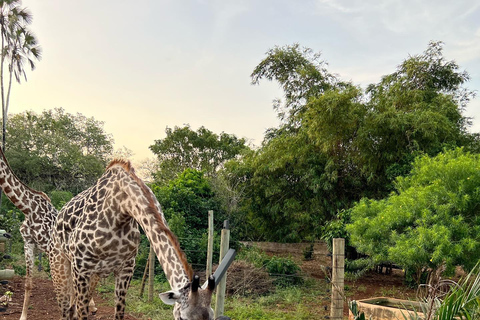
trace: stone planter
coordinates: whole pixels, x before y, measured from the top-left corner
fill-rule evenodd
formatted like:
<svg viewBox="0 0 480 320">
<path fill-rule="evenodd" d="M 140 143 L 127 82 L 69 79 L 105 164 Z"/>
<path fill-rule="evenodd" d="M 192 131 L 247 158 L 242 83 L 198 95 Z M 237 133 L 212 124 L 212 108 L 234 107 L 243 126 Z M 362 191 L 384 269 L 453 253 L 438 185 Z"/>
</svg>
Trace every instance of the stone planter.
<svg viewBox="0 0 480 320">
<path fill-rule="evenodd" d="M 377 320 L 401 320 L 405 319 L 403 313 L 408 318 L 408 314 L 414 314 L 416 310 L 417 315 L 423 318 L 422 307 L 420 302 L 383 297 L 376 297 L 357 301 L 358 308 L 360 312 L 364 312 L 366 319 Z M 349 320 L 353 320 L 353 314 L 349 310 Z"/>
</svg>

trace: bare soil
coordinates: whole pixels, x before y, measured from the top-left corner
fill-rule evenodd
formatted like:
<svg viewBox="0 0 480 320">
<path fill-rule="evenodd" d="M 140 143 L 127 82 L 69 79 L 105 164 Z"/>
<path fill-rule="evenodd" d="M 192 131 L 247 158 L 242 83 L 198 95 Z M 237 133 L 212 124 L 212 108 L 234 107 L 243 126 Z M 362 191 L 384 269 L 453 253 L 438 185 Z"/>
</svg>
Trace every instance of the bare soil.
<svg viewBox="0 0 480 320">
<path fill-rule="evenodd" d="M 30 301 L 30 308 L 28 311 L 28 318 L 34 320 L 57 320 L 61 318 L 60 310 L 57 304 L 52 282 L 50 279 L 34 278 L 34 287 Z M 8 305 L 5 311 L 0 312 L 0 319 L 5 320 L 17 320 L 21 317 L 24 295 L 24 278 L 20 277 L 16 277 L 12 280 L 10 280 L 8 285 L 3 287 L 13 292 L 12 300 Z M 114 319 L 114 306 L 107 306 L 107 301 L 101 295 L 95 294 L 94 300 L 98 309 L 95 315 L 90 315 L 88 320 L 101 320 Z M 125 320 L 131 320 L 142 319 L 141 315 L 125 314 Z"/>
<path fill-rule="evenodd" d="M 357 300 L 374 297 L 385 296 L 403 299 L 415 299 L 416 291 L 405 286 L 403 271 L 394 269 L 390 275 L 376 273 L 372 271 L 355 281 L 345 281 L 345 293 L 348 300 Z M 40 320 L 60 319 L 60 312 L 57 305 L 52 283 L 48 276 L 37 276 L 34 280 L 34 289 L 30 300 L 29 319 Z M 266 250 L 267 254 L 272 254 L 291 257 L 298 263 L 306 276 L 321 280 L 327 278 L 325 266 L 331 266 L 331 259 L 324 248 L 315 248 L 314 259 L 309 261 L 303 259 L 303 248 L 301 244 L 296 251 L 289 248 L 287 253 L 273 252 Z M 0 312 L 0 320 L 19 320 L 22 310 L 24 295 L 24 278 L 16 277 L 6 286 L 0 286 L 0 296 L 7 290 L 13 291 L 13 297 L 6 310 Z M 90 315 L 88 320 L 101 320 L 114 319 L 113 295 L 102 295 L 97 293 L 94 297 L 98 310 L 95 315 Z M 330 315 L 330 293 L 327 292 L 327 296 L 319 296 L 319 299 L 308 306 L 318 319 L 324 319 Z M 141 314 L 125 314 L 125 320 L 145 319 Z M 344 308 L 344 316 L 348 317 L 348 309 Z"/>
</svg>

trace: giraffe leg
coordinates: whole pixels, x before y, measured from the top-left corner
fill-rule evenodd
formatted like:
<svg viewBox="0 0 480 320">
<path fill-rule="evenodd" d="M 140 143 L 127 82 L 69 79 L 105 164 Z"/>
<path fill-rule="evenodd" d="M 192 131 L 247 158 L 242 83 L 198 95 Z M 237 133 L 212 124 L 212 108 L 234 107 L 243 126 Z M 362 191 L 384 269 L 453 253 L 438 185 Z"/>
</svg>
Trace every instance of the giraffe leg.
<svg viewBox="0 0 480 320">
<path fill-rule="evenodd" d="M 73 280 L 75 296 L 76 313 L 77 317 L 74 319 L 86 320 L 88 319 L 89 301 L 90 303 L 92 290 L 91 281 L 91 275 L 85 273 L 74 271 L 73 274 Z"/>
<path fill-rule="evenodd" d="M 98 275 L 94 274 L 93 276 L 92 274 L 90 285 L 90 295 L 89 310 L 94 316 L 96 313 L 97 309 L 95 305 L 95 303 L 93 299 L 93 295 L 95 291 L 95 289 L 100 279 Z"/>
<path fill-rule="evenodd" d="M 25 241 L 24 246 L 25 257 L 26 263 L 25 289 L 24 301 L 22 312 L 20 320 L 26 320 L 28 311 L 29 302 L 31 294 L 33 288 L 32 283 L 32 272 L 34 265 L 34 249 L 35 245 L 29 241 Z"/>
<path fill-rule="evenodd" d="M 61 319 L 65 320 L 74 318 L 74 304 L 72 290 L 71 263 L 58 249 L 54 247 L 49 254 L 50 270 L 58 304 L 60 308 L 62 316 Z"/>
<path fill-rule="evenodd" d="M 115 273 L 115 281 L 116 279 L 115 288 L 116 301 L 115 316 L 115 320 L 124 320 L 125 304 L 125 299 L 130 282 L 133 275 L 135 264 L 135 257 L 129 261 L 126 262 L 124 268 L 119 272 Z"/>
</svg>

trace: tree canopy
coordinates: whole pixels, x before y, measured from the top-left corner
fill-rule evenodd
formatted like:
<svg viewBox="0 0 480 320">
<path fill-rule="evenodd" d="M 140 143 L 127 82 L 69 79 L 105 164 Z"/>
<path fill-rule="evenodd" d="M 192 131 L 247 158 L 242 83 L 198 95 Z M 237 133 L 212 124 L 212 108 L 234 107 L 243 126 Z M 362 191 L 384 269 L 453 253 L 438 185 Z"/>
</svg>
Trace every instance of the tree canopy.
<svg viewBox="0 0 480 320">
<path fill-rule="evenodd" d="M 206 252 L 207 240 L 206 236 L 208 228 L 208 211 L 213 210 L 215 215 L 216 229 L 220 228 L 223 221 L 224 215 L 221 205 L 204 173 L 193 169 L 187 169 L 176 178 L 164 186 L 152 185 L 152 189 L 162 206 L 163 211 L 171 229 L 177 236 L 191 263 L 204 263 L 206 258 Z M 203 248 L 206 250 L 199 250 Z"/>
<path fill-rule="evenodd" d="M 211 176 L 222 167 L 225 162 L 239 155 L 243 150 L 247 148 L 245 139 L 236 137 L 235 135 L 224 133 L 216 134 L 202 126 L 195 132 L 187 125 L 183 127 L 166 128 L 166 138 L 157 140 L 149 147 L 157 157 L 159 162 L 159 169 L 155 175 L 155 179 L 157 183 L 165 183 L 175 178 L 187 168 L 205 172 L 206 176 Z"/>
<path fill-rule="evenodd" d="M 14 172 L 28 185 L 34 188 L 48 192 L 52 190 L 60 190 L 69 191 L 75 194 L 89 187 L 104 171 L 107 161 L 113 150 L 113 138 L 103 130 L 103 123 L 92 118 L 88 118 L 80 114 L 74 115 L 67 113 L 62 109 L 45 110 L 40 115 L 33 112 L 25 112 L 11 116 L 7 129 L 9 136 L 7 147 L 5 153 Z"/>
<path fill-rule="evenodd" d="M 350 208 L 354 202 L 364 197 L 379 199 L 387 196 L 393 189 L 393 182 L 396 177 L 408 174 L 411 169 L 411 163 L 417 156 L 425 154 L 433 156 L 445 149 L 463 146 L 472 150 L 478 150 L 478 136 L 468 132 L 469 119 L 462 115 L 463 106 L 473 94 L 462 87 L 469 75 L 460 69 L 454 61 L 446 61 L 443 56 L 441 43 L 432 42 L 423 54 L 408 57 L 392 74 L 382 77 L 379 83 L 369 85 L 366 90 L 347 82 L 340 82 L 325 69 L 325 64 L 309 49 L 302 49 L 297 45 L 275 48 L 269 51 L 266 58 L 255 68 L 252 77 L 254 84 L 263 78 L 278 81 L 284 90 L 286 102 L 283 106 L 275 102 L 274 109 L 283 108 L 279 115 L 283 122 L 280 127 L 269 130 L 261 148 L 239 160 L 237 165 L 226 166 L 232 169 L 230 179 L 238 185 L 238 181 L 244 181 L 249 186 L 243 206 L 243 216 L 266 240 L 283 241 L 295 241 L 320 237 L 324 224 L 336 216 L 341 210 Z"/>
</svg>

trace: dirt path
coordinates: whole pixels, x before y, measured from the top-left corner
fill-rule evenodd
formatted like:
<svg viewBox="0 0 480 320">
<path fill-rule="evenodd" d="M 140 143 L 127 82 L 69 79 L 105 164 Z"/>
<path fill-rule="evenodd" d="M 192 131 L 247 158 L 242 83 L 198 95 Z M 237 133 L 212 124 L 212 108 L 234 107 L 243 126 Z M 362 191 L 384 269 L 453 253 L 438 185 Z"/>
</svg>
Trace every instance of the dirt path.
<svg viewBox="0 0 480 320">
<path fill-rule="evenodd" d="M 34 320 L 57 320 L 61 318 L 59 309 L 56 302 L 52 281 L 47 279 L 34 278 L 34 288 L 32 296 L 30 299 L 30 308 L 28 312 L 28 318 Z M 0 320 L 19 320 L 22 311 L 24 295 L 24 278 L 16 277 L 9 282 L 8 289 L 13 292 L 12 302 L 10 302 L 6 311 L 0 312 Z M 107 306 L 107 301 L 97 294 L 93 296 L 98 308 L 96 315 L 91 315 L 88 320 L 101 320 L 114 319 L 114 306 Z M 125 314 L 125 320 L 134 320 L 141 319 L 141 316 L 136 316 L 129 314 Z"/>
</svg>

